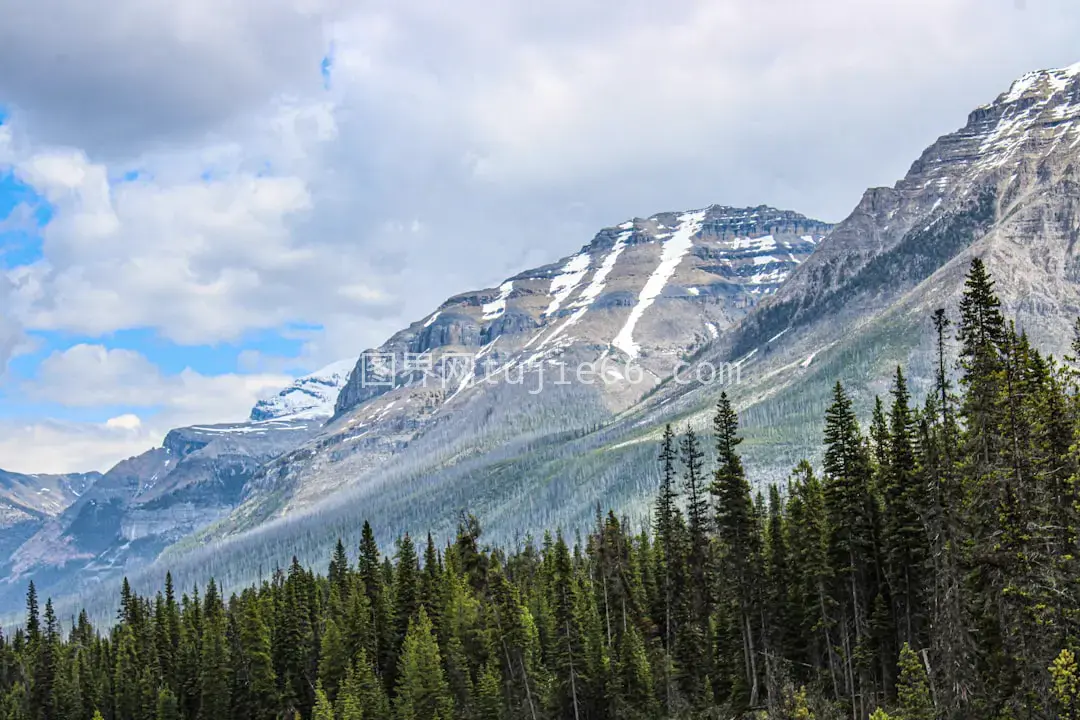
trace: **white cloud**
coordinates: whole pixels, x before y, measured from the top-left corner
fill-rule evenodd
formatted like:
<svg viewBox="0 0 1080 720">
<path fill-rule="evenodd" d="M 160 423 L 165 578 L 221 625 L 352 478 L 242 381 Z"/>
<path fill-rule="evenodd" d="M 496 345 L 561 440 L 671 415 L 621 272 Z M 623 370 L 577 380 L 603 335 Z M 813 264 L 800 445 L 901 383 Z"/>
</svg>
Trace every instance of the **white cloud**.
<svg viewBox="0 0 1080 720">
<path fill-rule="evenodd" d="M 171 427 L 187 424 L 244 420 L 255 401 L 287 385 L 293 378 L 276 373 L 203 375 L 187 368 L 176 375 L 163 375 L 156 366 L 139 353 L 125 349 L 108 349 L 100 345 L 78 344 L 66 350 L 54 352 L 40 363 L 37 376 L 26 388 L 30 396 L 69 407 L 110 407 L 121 406 L 156 410 L 156 424 L 169 423 Z"/>
<path fill-rule="evenodd" d="M 81 146 L 93 152 L 120 155 L 183 141 L 214 131 L 238 115 L 260 111 L 264 105 L 282 93 L 295 93 L 319 86 L 318 63 L 326 45 L 324 24 L 335 2 L 316 0 L 187 0 L 178 4 L 156 0 L 116 0 L 96 7 L 77 0 L 42 0 L 32 3 L 4 2 L 0 45 L 0 102 L 29 116 L 37 136 L 47 142 Z"/>
<path fill-rule="evenodd" d="M 0 274 L 0 382 L 4 377 L 8 361 L 22 341 L 23 337 L 21 325 L 15 319 L 9 311 L 13 303 L 13 285 L 4 275 Z"/>
<path fill-rule="evenodd" d="M 142 431 L 138 428 L 110 426 L 105 423 L 72 423 L 46 420 L 38 422 L 0 421 L 0 467 L 12 472 L 33 473 L 63 473 L 107 470 L 119 460 L 140 454 L 160 442 L 161 438 Z"/>
<path fill-rule="evenodd" d="M 1028 69 L 1073 63 L 1080 16 L 1068 0 L 1040 0 L 1020 9 L 1010 0 L 927 0 L 868 4 L 854 0 L 689 0 L 652 4 L 464 0 L 448 5 L 419 0 L 373 5 L 320 0 L 126 1 L 88 6 L 75 0 L 43 0 L 5 9 L 0 32 L 0 104 L 13 111 L 10 126 L 0 127 L 0 160 L 47 197 L 56 212 L 44 236 L 44 260 L 0 278 L 0 362 L 24 329 L 72 332 L 95 337 L 126 328 L 150 328 L 179 343 L 211 343 L 294 324 L 326 328 L 303 332 L 303 363 L 313 368 L 372 346 L 451 295 L 571 253 L 600 227 L 633 216 L 718 203 L 778 205 L 830 220 L 840 220 L 866 186 L 893 182 L 935 137 L 962 124 L 967 113 Z M 156 403 L 175 390 L 192 400 L 167 403 L 176 421 L 207 422 L 239 407 L 247 376 L 162 376 L 143 358 L 106 354 L 101 362 L 86 348 L 42 366 L 98 376 L 108 389 L 80 388 L 54 374 L 70 401 L 92 407 L 116 398 Z M 317 66 L 332 43 L 334 52 L 332 89 L 324 91 Z M 248 354 L 245 367 L 275 369 L 285 361 Z M 223 394 L 220 408 L 195 393 Z M 146 416 L 136 434 L 160 429 Z"/>
<path fill-rule="evenodd" d="M 108 419 L 105 424 L 105 427 L 111 429 L 137 430 L 141 427 L 142 423 L 140 418 L 136 415 L 129 413 Z"/>
<path fill-rule="evenodd" d="M 98 345 L 80 344 L 52 354 L 41 363 L 37 377 L 24 388 L 29 397 L 73 408 L 99 408 L 122 407 L 134 409 L 97 422 L 65 422 L 47 419 L 26 421 L 0 420 L 0 468 L 22 472 L 71 472 L 107 469 L 120 460 L 158 446 L 169 429 L 200 423 L 245 421 L 255 401 L 273 394 L 291 382 L 292 377 L 278 373 L 228 374 L 208 376 L 187 369 L 175 375 L 163 375 L 156 366 L 139 353 L 121 349 L 110 350 Z"/>
</svg>

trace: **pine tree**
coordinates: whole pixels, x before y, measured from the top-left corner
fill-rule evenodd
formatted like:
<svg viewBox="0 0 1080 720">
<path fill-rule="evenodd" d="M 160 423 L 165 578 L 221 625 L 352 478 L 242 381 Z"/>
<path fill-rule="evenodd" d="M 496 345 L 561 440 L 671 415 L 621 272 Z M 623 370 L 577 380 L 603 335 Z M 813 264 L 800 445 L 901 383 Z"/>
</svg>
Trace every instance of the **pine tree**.
<svg viewBox="0 0 1080 720">
<path fill-rule="evenodd" d="M 362 530 L 359 552 L 358 571 L 366 593 L 372 614 L 372 622 L 376 648 L 373 658 L 380 675 L 386 678 L 391 677 L 394 671 L 396 640 L 392 608 L 389 601 L 387 585 L 381 571 L 380 552 L 369 522 L 365 520 Z"/>
<path fill-rule="evenodd" d="M 791 551 L 788 539 L 788 526 L 785 520 L 784 506 L 778 486 L 772 483 L 769 487 L 768 515 L 765 540 L 767 548 L 767 561 L 765 565 L 764 600 L 767 634 L 765 640 L 769 657 L 788 658 L 798 643 L 798 637 L 794 627 L 796 620 L 797 610 L 793 603 L 791 585 L 793 577 Z"/>
<path fill-rule="evenodd" d="M 746 700 L 750 706 L 758 705 L 759 679 L 758 663 L 761 643 L 759 628 L 762 616 L 759 600 L 761 549 L 760 528 L 751 497 L 750 487 L 736 449 L 741 440 L 738 434 L 738 419 L 726 394 L 722 393 L 718 402 L 714 423 L 717 446 L 717 467 L 710 490 L 715 498 L 717 535 L 720 545 L 721 574 L 733 605 L 741 644 L 744 681 L 749 694 Z"/>
<path fill-rule="evenodd" d="M 395 705 L 398 720 L 450 720 L 453 712 L 453 704 L 443 670 L 440 654 L 431 623 L 424 609 L 420 608 L 417 616 L 410 624 L 402 647 L 398 673 L 397 695 Z"/>
<path fill-rule="evenodd" d="M 168 688 L 164 688 L 159 691 L 157 700 L 155 716 L 156 720 L 181 720 L 177 698 Z M 261 717 L 271 717 L 269 716 L 258 716 Z"/>
<path fill-rule="evenodd" d="M 232 698 L 235 718 L 254 720 L 259 718 L 276 716 L 279 711 L 279 697 L 275 670 L 273 665 L 270 630 L 263 618 L 258 597 L 252 594 L 244 599 L 239 635 L 241 655 L 235 662 L 237 675 L 236 690 Z"/>
<path fill-rule="evenodd" d="M 867 659 L 871 642 L 869 621 L 873 600 L 877 594 L 875 561 L 877 553 L 870 481 L 871 472 L 868 454 L 850 399 L 839 382 L 834 387 L 833 403 L 826 412 L 824 469 L 826 480 L 824 490 L 830 532 L 830 563 L 833 569 L 832 595 L 839 612 L 838 622 L 839 640 L 844 662 L 845 694 L 851 698 L 858 715 L 866 712 L 866 700 L 872 692 Z"/>
<path fill-rule="evenodd" d="M 331 702 L 337 697 L 338 688 L 343 681 L 349 665 L 346 643 L 334 619 L 330 616 L 326 620 L 321 640 L 321 647 L 319 655 L 319 663 L 318 678 Z"/>
<path fill-rule="evenodd" d="M 657 710 L 653 693 L 653 681 L 652 672 L 641 636 L 631 624 L 621 635 L 615 665 L 613 695 L 611 702 L 612 717 L 622 720 L 642 719 L 647 720 L 657 717 Z"/>
<path fill-rule="evenodd" d="M 31 683 L 30 702 L 31 711 L 39 717 L 47 720 L 56 716 L 56 712 L 54 691 L 57 677 L 57 663 L 60 650 L 59 630 L 51 598 L 46 600 L 44 617 L 45 621 L 44 633 L 39 635 L 34 652 L 33 682 Z M 28 599 L 28 606 L 32 605 Z"/>
<path fill-rule="evenodd" d="M 888 464 L 885 480 L 885 545 L 886 569 L 900 643 L 921 644 L 925 641 L 925 628 L 928 614 L 922 580 L 929 553 L 924 522 L 926 491 L 921 482 L 922 476 L 917 464 L 915 419 L 909 405 L 910 397 L 904 375 L 898 366 L 892 393 L 893 400 L 889 415 Z"/>
<path fill-rule="evenodd" d="M 703 454 L 695 432 L 689 424 L 680 446 L 680 459 L 683 466 L 684 487 L 687 500 L 688 538 L 687 571 L 677 592 L 682 593 L 687 604 L 685 621 L 677 624 L 678 662 L 683 693 L 696 705 L 703 701 L 702 691 L 709 671 L 710 648 L 712 644 L 710 629 L 711 603 L 708 570 L 710 550 L 709 531 L 711 525 L 703 466 Z"/>
<path fill-rule="evenodd" d="M 505 716 L 503 699 L 501 689 L 502 682 L 496 665 L 487 662 L 477 682 L 475 716 L 479 720 L 502 720 Z"/>
<path fill-rule="evenodd" d="M 663 660 L 664 706 L 668 715 L 672 714 L 674 698 L 674 669 L 673 664 L 674 640 L 678 632 L 679 619 L 675 595 L 678 590 L 679 580 L 678 574 L 682 566 L 682 537 L 684 525 L 678 505 L 679 493 L 676 484 L 676 467 L 677 455 L 673 428 L 669 423 L 664 429 L 659 457 L 661 477 L 654 513 L 653 529 L 656 534 L 656 560 L 658 564 L 656 574 L 659 585 L 656 619 L 661 625 L 661 638 L 665 654 Z"/>
<path fill-rule="evenodd" d="M 900 720 L 934 720 L 936 713 L 930 692 L 928 678 L 924 666 L 910 646 L 906 642 L 902 648 L 899 661 L 900 676 L 897 686 L 898 707 Z"/>
<path fill-rule="evenodd" d="M 31 654 L 35 652 L 41 636 L 40 626 L 39 605 L 35 586 L 32 580 L 28 584 L 28 588 L 26 598 L 26 616 L 25 633 L 28 649 Z"/>
<path fill-rule="evenodd" d="M 361 692 L 355 669 L 351 666 L 347 672 L 342 687 L 334 704 L 334 709 L 337 720 L 361 720 L 365 717 Z"/>
<path fill-rule="evenodd" d="M 348 582 L 349 564 L 344 545 L 339 537 L 335 546 L 334 552 L 329 565 L 327 577 L 331 585 L 335 587 L 344 599 L 348 591 Z"/>
<path fill-rule="evenodd" d="M 689 424 L 680 446 L 680 460 L 684 469 L 684 478 L 687 500 L 687 514 L 692 546 L 696 552 L 703 552 L 706 542 L 706 537 L 710 526 L 705 484 L 702 465 L 704 455 L 700 448 L 695 431 Z"/>
<path fill-rule="evenodd" d="M 226 636 L 226 619 L 221 608 L 215 607 L 213 592 L 214 586 L 212 582 L 208 585 L 206 599 L 208 612 L 205 621 L 202 642 L 202 654 L 200 666 L 200 675 L 201 695 L 199 707 L 199 720 L 216 720 L 222 716 L 230 706 L 230 661 Z"/>
<path fill-rule="evenodd" d="M 363 650 L 356 658 L 352 671 L 352 682 L 351 686 L 347 675 L 346 683 L 352 696 L 358 699 L 364 717 L 368 720 L 390 720 L 392 714 L 389 700 L 382 683 L 376 676 L 371 663 Z"/>
<path fill-rule="evenodd" d="M 1075 656 L 1069 649 L 1062 649 L 1049 668 L 1049 673 L 1052 680 L 1054 706 L 1056 706 L 1058 720 L 1080 720 L 1080 673 Z"/>
</svg>

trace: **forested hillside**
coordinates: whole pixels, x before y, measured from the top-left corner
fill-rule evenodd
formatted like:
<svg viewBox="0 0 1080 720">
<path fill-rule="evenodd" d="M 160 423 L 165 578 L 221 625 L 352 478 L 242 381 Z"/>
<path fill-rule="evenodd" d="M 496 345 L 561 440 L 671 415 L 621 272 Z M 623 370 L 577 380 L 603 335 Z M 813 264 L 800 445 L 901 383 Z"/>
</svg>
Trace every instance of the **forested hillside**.
<svg viewBox="0 0 1080 720">
<path fill-rule="evenodd" d="M 340 542 L 324 576 L 295 563 L 258 585 L 225 599 L 214 584 L 178 595 L 170 579 L 155 597 L 139 597 L 125 583 L 115 624 L 95 629 L 86 616 L 63 620 L 29 588 L 26 624 L 0 643 L 0 717 L 14 719 L 102 720 L 291 720 L 511 720 L 693 717 L 790 719 L 1080 718 L 1080 674 L 1074 654 L 1080 631 L 1080 585 L 1076 558 L 1080 510 L 1075 440 L 1080 411 L 1080 379 L 1071 367 L 1042 356 L 1002 315 L 987 271 L 975 260 L 957 313 L 940 310 L 925 320 L 939 346 L 936 389 L 923 401 L 913 401 L 898 367 L 888 396 L 861 427 L 843 387 L 837 383 L 825 422 L 823 466 L 799 463 L 786 483 L 754 495 L 739 456 L 738 419 L 726 395 L 718 399 L 712 437 L 667 428 L 658 452 L 662 480 L 650 528 L 636 528 L 600 510 L 588 536 L 568 539 L 557 530 L 513 549 L 486 546 L 476 519 L 463 515 L 456 539 L 443 548 L 405 535 L 388 554 L 365 523 L 356 561 Z M 716 461 L 706 468 L 702 443 L 714 444 Z"/>
</svg>

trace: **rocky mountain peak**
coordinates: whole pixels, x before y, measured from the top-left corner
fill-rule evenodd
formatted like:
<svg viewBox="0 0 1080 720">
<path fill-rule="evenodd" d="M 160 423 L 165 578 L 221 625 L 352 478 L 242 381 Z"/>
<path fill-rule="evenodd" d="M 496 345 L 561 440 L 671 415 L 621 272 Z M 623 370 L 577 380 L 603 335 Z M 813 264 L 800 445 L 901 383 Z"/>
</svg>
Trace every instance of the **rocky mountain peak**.
<svg viewBox="0 0 1080 720">
<path fill-rule="evenodd" d="M 574 254 L 550 264 L 519 273 L 495 287 L 456 295 L 364 356 L 338 398 L 335 416 L 340 416 L 398 386 L 417 381 L 417 375 L 402 371 L 411 355 L 429 353 L 436 368 L 441 354 L 464 353 L 502 369 L 538 366 L 572 352 L 583 352 L 583 361 L 609 355 L 656 364 L 650 371 L 657 382 L 669 372 L 670 359 L 693 351 L 733 325 L 759 301 L 774 292 L 809 254 L 831 226 L 796 213 L 764 205 L 746 208 L 713 205 L 703 209 L 659 213 L 604 228 Z M 444 403 L 464 393 L 478 382 L 469 374 L 446 393 Z M 642 386 L 618 401 L 623 404 L 649 389 Z"/>
<path fill-rule="evenodd" d="M 272 420 L 304 420 L 328 418 L 333 414 L 334 405 L 341 388 L 345 386 L 351 372 L 357 361 L 356 357 L 333 363 L 317 371 L 299 378 L 272 397 L 258 401 L 251 411 L 250 418 L 251 422 L 260 422 Z"/>
<path fill-rule="evenodd" d="M 830 232 L 817 251 L 740 329 L 734 351 L 744 353 L 778 331 L 850 309 L 865 314 L 868 307 L 851 301 L 857 294 L 867 297 L 871 307 L 885 307 L 898 292 L 913 287 L 985 234 L 994 223 L 1015 212 L 1018 203 L 1070 178 L 1080 144 L 1080 64 L 1065 68 L 1027 73 L 991 102 L 970 113 L 964 127 L 938 138 L 912 165 L 907 175 L 892 187 L 868 189 L 853 213 Z"/>
</svg>

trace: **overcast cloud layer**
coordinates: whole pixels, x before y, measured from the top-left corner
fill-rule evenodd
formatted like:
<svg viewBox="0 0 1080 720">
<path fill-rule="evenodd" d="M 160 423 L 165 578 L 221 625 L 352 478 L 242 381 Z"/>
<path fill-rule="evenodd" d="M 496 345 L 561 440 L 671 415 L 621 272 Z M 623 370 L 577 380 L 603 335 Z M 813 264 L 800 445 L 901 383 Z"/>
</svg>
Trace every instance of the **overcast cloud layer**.
<svg viewBox="0 0 1080 720">
<path fill-rule="evenodd" d="M 330 0 L 127 0 L 89 5 L 79 0 L 0 0 L 0 105 L 9 116 L 0 130 L 0 164 L 50 204 L 53 219 L 41 229 L 42 253 L 0 275 L 0 368 L 11 354 L 39 349 L 44 336 L 73 338 L 42 357 L 32 378 L 0 380 L 29 410 L 0 423 L 0 467 L 25 471 L 98 469 L 156 443 L 171 424 L 243 419 L 252 401 L 281 381 L 280 368 L 318 366 L 372 346 L 458 291 L 497 284 L 505 276 L 575 251 L 598 229 L 636 215 L 717 204 L 769 204 L 839 221 L 869 185 L 892 184 L 933 139 L 963 124 L 970 109 L 989 101 L 1027 70 L 1079 61 L 1080 12 L 1071 0 L 910 0 L 869 4 L 852 0 L 677 0 L 673 2 L 437 2 L 349 3 Z M 299 334 L 304 343 L 298 360 L 245 351 L 242 366 L 223 374 L 165 373 L 136 350 L 109 347 L 114 332 L 142 328 L 180 348 L 239 341 L 256 331 Z M 80 408 L 80 422 L 53 418 L 55 407 Z M 6 220 L 9 226 L 33 215 L 23 207 Z"/>
</svg>

